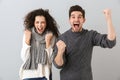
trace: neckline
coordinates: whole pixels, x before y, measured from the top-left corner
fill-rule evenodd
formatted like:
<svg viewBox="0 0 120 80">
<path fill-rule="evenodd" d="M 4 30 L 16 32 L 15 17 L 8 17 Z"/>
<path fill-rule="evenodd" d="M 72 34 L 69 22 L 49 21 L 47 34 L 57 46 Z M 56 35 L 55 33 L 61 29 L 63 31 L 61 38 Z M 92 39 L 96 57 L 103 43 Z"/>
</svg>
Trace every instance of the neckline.
<svg viewBox="0 0 120 80">
<path fill-rule="evenodd" d="M 85 30 L 83 27 L 82 29 L 80 32 L 73 32 L 71 28 L 69 31 L 73 34 L 75 34 L 78 35 L 76 34 L 81 35 Z"/>
</svg>

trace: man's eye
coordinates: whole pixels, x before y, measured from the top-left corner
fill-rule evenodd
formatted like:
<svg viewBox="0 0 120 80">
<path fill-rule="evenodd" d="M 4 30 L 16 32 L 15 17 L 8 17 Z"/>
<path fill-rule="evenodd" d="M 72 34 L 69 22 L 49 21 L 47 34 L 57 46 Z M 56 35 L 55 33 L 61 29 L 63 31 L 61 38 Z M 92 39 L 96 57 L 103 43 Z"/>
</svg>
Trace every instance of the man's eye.
<svg viewBox="0 0 120 80">
<path fill-rule="evenodd" d="M 71 17 L 74 18 L 76 17 Z"/>
</svg>

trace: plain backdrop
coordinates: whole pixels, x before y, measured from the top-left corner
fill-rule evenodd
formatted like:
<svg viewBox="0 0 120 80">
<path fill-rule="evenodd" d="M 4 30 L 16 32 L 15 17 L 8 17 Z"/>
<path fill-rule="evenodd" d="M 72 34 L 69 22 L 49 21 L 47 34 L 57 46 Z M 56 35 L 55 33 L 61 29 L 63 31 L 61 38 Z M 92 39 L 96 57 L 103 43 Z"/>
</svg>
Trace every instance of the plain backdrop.
<svg viewBox="0 0 120 80">
<path fill-rule="evenodd" d="M 103 15 L 103 10 L 106 8 L 110 8 L 112 12 L 113 25 L 114 25 L 116 31 L 117 37 L 117 43 L 115 47 L 111 49 L 104 49 L 100 47 L 95 47 L 93 52 L 92 61 L 92 66 L 93 76 L 94 80 L 120 80 L 120 33 L 120 0 L 0 0 L 0 80 L 19 80 L 19 76 L 18 75 L 19 69 L 22 63 L 22 61 L 20 57 L 21 47 L 22 47 L 23 29 L 24 31 L 23 21 L 24 17 L 29 11 L 40 8 L 47 9 L 49 9 L 50 14 L 53 16 L 59 25 L 60 27 L 59 29 L 61 33 L 62 33 L 69 29 L 70 28 L 68 14 L 69 7 L 76 4 L 81 6 L 85 9 L 86 13 L 86 21 L 83 27 L 89 29 L 89 30 L 92 29 L 96 30 L 101 33 L 107 33 L 107 26 L 104 14 Z M 59 75 L 59 70 L 57 69 L 53 66 L 53 80 L 60 80 Z"/>
</svg>

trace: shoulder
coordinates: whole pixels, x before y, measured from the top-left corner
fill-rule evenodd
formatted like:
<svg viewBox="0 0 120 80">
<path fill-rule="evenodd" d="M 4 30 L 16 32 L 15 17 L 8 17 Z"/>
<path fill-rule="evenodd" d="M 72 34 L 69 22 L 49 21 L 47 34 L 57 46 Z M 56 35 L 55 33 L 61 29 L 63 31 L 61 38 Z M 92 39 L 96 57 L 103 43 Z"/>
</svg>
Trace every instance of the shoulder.
<svg viewBox="0 0 120 80">
<path fill-rule="evenodd" d="M 97 34 L 99 33 L 95 30 L 88 30 L 87 33 L 88 31 L 89 35 L 92 35 Z"/>
<path fill-rule="evenodd" d="M 57 37 L 57 41 L 61 40 L 65 42 L 66 42 L 67 38 L 69 35 L 69 30 L 65 31 L 64 33 L 60 34 L 58 38 Z"/>
<path fill-rule="evenodd" d="M 70 29 L 66 31 L 59 36 L 68 36 L 70 33 L 71 32 Z"/>
<path fill-rule="evenodd" d="M 66 31 L 59 36 L 59 38 L 63 38 L 69 35 L 70 31 L 68 30 Z"/>
</svg>

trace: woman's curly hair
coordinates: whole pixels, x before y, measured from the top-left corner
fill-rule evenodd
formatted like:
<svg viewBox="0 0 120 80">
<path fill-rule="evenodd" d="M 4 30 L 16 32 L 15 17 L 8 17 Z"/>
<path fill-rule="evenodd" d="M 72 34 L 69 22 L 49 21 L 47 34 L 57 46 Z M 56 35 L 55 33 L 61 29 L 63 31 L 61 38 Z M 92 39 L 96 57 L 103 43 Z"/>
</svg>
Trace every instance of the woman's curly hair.
<svg viewBox="0 0 120 80">
<path fill-rule="evenodd" d="M 44 10 L 41 8 L 39 9 L 37 9 L 30 12 L 25 16 L 24 23 L 25 29 L 31 30 L 32 27 L 34 27 L 34 23 L 36 15 L 37 16 L 44 16 L 46 20 L 46 25 L 47 23 L 45 31 L 47 30 L 48 31 L 54 32 L 53 33 L 57 38 L 59 34 L 58 26 L 57 23 L 51 15 L 50 15 L 48 10 Z"/>
</svg>

